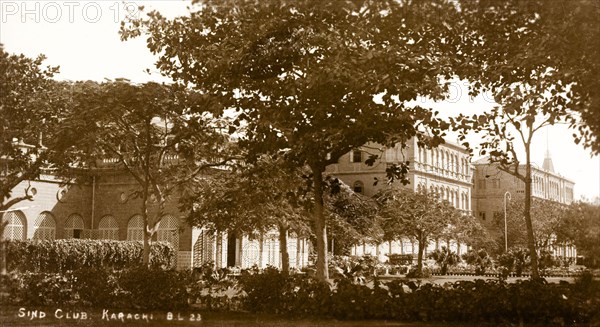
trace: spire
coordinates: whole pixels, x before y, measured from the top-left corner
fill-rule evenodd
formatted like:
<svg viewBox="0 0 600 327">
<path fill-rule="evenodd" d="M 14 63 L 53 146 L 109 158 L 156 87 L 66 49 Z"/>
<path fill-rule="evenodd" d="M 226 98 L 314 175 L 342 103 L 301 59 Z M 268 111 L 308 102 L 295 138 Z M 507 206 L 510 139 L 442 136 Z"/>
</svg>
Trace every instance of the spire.
<svg viewBox="0 0 600 327">
<path fill-rule="evenodd" d="M 554 168 L 551 156 L 549 149 L 548 132 L 548 130 L 546 134 L 547 138 L 547 148 L 544 159 L 542 168 L 546 171 L 548 171 L 552 173 L 554 173 Z"/>
</svg>

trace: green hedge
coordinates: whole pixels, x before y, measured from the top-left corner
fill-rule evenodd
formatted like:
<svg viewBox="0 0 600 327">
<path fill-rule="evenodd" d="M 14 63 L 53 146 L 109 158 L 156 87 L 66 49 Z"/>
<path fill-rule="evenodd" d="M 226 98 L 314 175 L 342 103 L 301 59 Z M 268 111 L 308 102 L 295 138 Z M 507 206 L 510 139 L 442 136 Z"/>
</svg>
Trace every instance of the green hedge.
<svg viewBox="0 0 600 327">
<path fill-rule="evenodd" d="M 62 240 L 45 240 L 7 241 L 7 262 L 9 271 L 14 270 L 24 272 L 62 272 L 89 267 L 102 267 L 120 269 L 139 265 L 142 261 L 143 245 L 142 241 L 124 241 L 77 239 L 66 239 Z M 161 242 L 152 242 L 151 247 L 150 260 L 152 266 L 168 268 L 173 266 L 175 261 L 175 251 L 170 244 Z"/>
<path fill-rule="evenodd" d="M 336 280 L 334 286 L 307 276 L 282 274 L 274 269 L 266 269 L 262 274 L 252 270 L 243 272 L 233 287 L 238 292 L 225 302 L 222 294 L 206 291 L 217 283 L 223 283 L 206 275 L 198 276 L 189 271 L 164 270 L 157 268 L 134 267 L 118 271 L 99 268 L 88 268 L 62 273 L 14 273 L 8 276 L 0 276 L 0 303 L 28 306 L 41 305 L 47 306 L 60 305 L 90 306 L 100 308 L 129 308 L 153 310 L 185 309 L 191 304 L 201 304 L 199 309 L 208 309 L 206 298 L 212 296 L 220 303 L 229 304 L 229 310 L 241 308 L 254 313 L 270 313 L 296 317 L 329 318 L 356 320 L 372 319 L 411 322 L 462 322 L 503 325 L 517 325 L 527 324 L 548 326 L 583 325 L 595 326 L 600 320 L 600 282 L 593 279 L 591 274 L 583 275 L 573 284 L 568 283 L 550 284 L 542 280 L 527 280 L 510 283 L 500 280 L 460 281 L 443 285 L 423 284 L 403 279 L 397 279 L 383 284 L 376 279 L 373 286 L 357 284 L 348 278 Z"/>
<path fill-rule="evenodd" d="M 0 303 L 5 304 L 35 306 L 72 306 L 127 309 L 160 310 L 184 309 L 189 306 L 191 278 L 192 274 L 188 271 L 165 270 L 158 268 L 149 268 L 140 266 L 117 271 L 112 271 L 101 268 L 84 268 L 79 270 L 62 273 L 29 272 L 23 273 L 16 273 L 5 276 L 0 276 Z"/>
<path fill-rule="evenodd" d="M 499 280 L 489 280 L 461 281 L 439 285 L 427 283 L 420 285 L 412 281 L 399 279 L 383 284 L 376 280 L 373 286 L 360 285 L 347 278 L 339 279 L 331 289 L 325 284 L 317 282 L 308 277 L 286 276 L 268 270 L 262 274 L 243 275 L 240 281 L 241 287 L 247 295 L 243 300 L 244 306 L 248 311 L 280 314 L 304 317 L 319 317 L 354 320 L 376 319 L 380 320 L 458 322 L 506 324 L 514 324 L 569 325 L 577 323 L 600 323 L 600 283 L 589 278 L 580 280 L 573 284 L 566 283 L 550 284 L 542 280 L 528 280 L 509 283 Z"/>
</svg>

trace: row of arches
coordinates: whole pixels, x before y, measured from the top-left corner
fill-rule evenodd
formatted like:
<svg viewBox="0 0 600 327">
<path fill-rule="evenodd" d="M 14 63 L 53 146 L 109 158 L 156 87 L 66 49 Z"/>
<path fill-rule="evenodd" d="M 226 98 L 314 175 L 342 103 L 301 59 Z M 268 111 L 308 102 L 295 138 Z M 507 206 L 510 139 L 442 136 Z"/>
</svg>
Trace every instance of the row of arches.
<svg viewBox="0 0 600 327">
<path fill-rule="evenodd" d="M 455 208 L 465 210 L 470 210 L 468 193 L 452 189 L 448 187 L 430 185 L 428 192 L 436 193 L 440 199 L 449 201 Z M 417 185 L 417 191 L 422 192 L 428 191 L 427 189 L 425 185 L 421 183 Z"/>
<path fill-rule="evenodd" d="M 66 219 L 64 225 L 64 238 L 91 238 L 119 240 L 119 225 L 114 216 L 110 215 L 103 216 L 99 222 L 97 231 L 84 235 L 85 227 L 84 221 L 81 215 L 77 214 L 71 214 Z M 28 226 L 26 214 L 19 210 L 6 212 L 3 217 L 8 223 L 4 231 L 4 239 L 15 240 L 25 240 L 28 236 Z M 37 216 L 33 225 L 34 231 L 32 239 L 43 240 L 51 240 L 56 238 L 56 218 L 49 212 L 42 212 Z M 157 231 L 157 241 L 163 241 L 172 243 L 177 248 L 179 241 L 179 223 L 177 218 L 168 214 L 161 217 Z M 143 240 L 143 230 L 144 226 L 142 214 L 137 214 L 128 219 L 127 230 L 127 240 L 139 241 Z"/>
<path fill-rule="evenodd" d="M 464 158 L 459 158 L 459 155 L 444 149 L 431 149 L 419 148 L 418 153 L 418 161 L 425 164 L 444 169 L 454 172 L 458 174 L 468 175 L 468 171 L 469 163 L 468 159 Z"/>
</svg>

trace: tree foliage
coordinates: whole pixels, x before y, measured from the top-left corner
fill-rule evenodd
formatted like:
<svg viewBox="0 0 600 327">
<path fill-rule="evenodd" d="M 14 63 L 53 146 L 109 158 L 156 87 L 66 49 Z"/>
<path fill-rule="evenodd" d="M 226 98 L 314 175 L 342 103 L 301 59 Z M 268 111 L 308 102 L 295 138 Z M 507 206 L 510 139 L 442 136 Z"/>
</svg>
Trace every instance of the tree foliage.
<svg viewBox="0 0 600 327">
<path fill-rule="evenodd" d="M 531 253 L 533 277 L 538 278 L 538 272 L 534 233 L 530 216 L 531 196 L 531 166 L 530 151 L 533 137 L 540 128 L 560 122 L 566 122 L 579 131 L 573 135 L 576 143 L 582 141 L 595 152 L 599 151 L 597 136 L 600 131 L 598 121 L 599 99 L 597 75 L 600 60 L 598 23 L 600 19 L 600 6 L 594 1 L 583 0 L 577 1 L 494 1 L 486 0 L 472 1 L 466 0 L 459 3 L 464 19 L 459 55 L 463 64 L 457 69 L 458 75 L 472 82 L 471 94 L 476 94 L 481 91 L 490 91 L 500 106 L 485 114 L 459 118 L 456 126 L 464 131 L 470 129 L 482 131 L 484 136 L 480 154 L 490 153 L 490 161 L 499 163 L 501 169 L 525 182 L 525 199 L 524 214 L 528 236 L 528 247 Z M 520 158 L 513 143 L 516 139 L 525 149 L 525 158 Z"/>
<path fill-rule="evenodd" d="M 191 225 L 204 227 L 219 232 L 226 231 L 235 235 L 246 234 L 257 238 L 261 234 L 274 230 L 279 231 L 280 250 L 282 254 L 282 270 L 286 273 L 289 269 L 289 254 L 287 250 L 287 239 L 290 232 L 300 237 L 309 236 L 309 222 L 304 205 L 306 195 L 302 169 L 286 170 L 279 160 L 265 156 L 251 164 L 241 163 L 226 170 L 216 171 L 207 175 L 193 183 L 187 185 L 187 195 L 183 200 L 183 209 L 190 212 L 189 219 Z"/>
<path fill-rule="evenodd" d="M 379 193 L 375 196 L 381 207 L 380 215 L 383 219 L 384 240 L 395 240 L 403 238 L 409 238 L 418 242 L 417 272 L 421 273 L 422 269 L 423 254 L 425 249 L 431 241 L 442 237 L 449 227 L 452 222 L 451 217 L 443 212 L 447 207 L 439 198 L 435 193 L 429 193 L 415 192 L 405 189 L 388 189 Z"/>
<path fill-rule="evenodd" d="M 0 158 L 2 173 L 0 173 L 0 211 L 5 210 L 17 203 L 24 200 L 31 200 L 33 195 L 29 192 L 29 188 L 19 191 L 14 198 L 10 198 L 14 189 L 21 182 L 37 178 L 41 168 L 47 165 L 47 149 L 43 144 L 46 139 L 51 139 L 60 108 L 54 105 L 51 91 L 54 84 L 50 78 L 58 71 L 58 67 L 41 67 L 46 56 L 41 55 L 34 59 L 19 55 L 7 53 L 0 43 L 0 90 L 0 150 Z"/>
<path fill-rule="evenodd" d="M 436 263 L 440 266 L 442 275 L 446 275 L 449 267 L 452 267 L 460 262 L 460 258 L 458 254 L 452 251 L 443 245 L 441 248 L 429 254 L 429 257 L 436 261 Z"/>
<path fill-rule="evenodd" d="M 368 243 L 379 244 L 382 240 L 383 233 L 378 205 L 375 199 L 363 195 L 355 192 L 346 184 L 336 178 L 328 178 L 328 192 L 325 193 L 324 200 L 327 220 L 328 236 L 334 244 L 332 251 L 336 254 L 349 254 L 351 247 L 357 244 L 365 242 Z"/>
<path fill-rule="evenodd" d="M 375 1 L 269 1 L 195 1 L 196 7 L 186 16 L 168 19 L 157 12 L 151 12 L 145 17 L 125 22 L 121 31 L 122 39 L 148 34 L 147 47 L 159 57 L 156 67 L 176 81 L 190 85 L 213 97 L 223 108 L 234 108 L 238 116 L 231 129 L 240 131 L 240 144 L 248 150 L 249 158 L 256 158 L 265 153 L 283 155 L 286 161 L 298 167 L 308 166 L 311 170 L 314 190 L 314 231 L 317 237 L 317 275 L 326 279 L 326 224 L 323 207 L 323 173 L 326 166 L 337 161 L 341 155 L 370 141 L 386 144 L 405 142 L 416 134 L 425 142 L 435 145 L 442 142 L 440 129 L 446 127 L 430 110 L 407 104 L 419 96 L 441 99 L 447 90 L 447 85 L 440 83 L 440 77 L 450 78 L 455 44 L 446 36 L 457 16 L 455 6 L 447 1 L 417 2 Z M 390 167 L 390 175 L 406 173 L 405 165 L 398 168 Z M 383 95 L 380 102 L 373 101 L 376 94 Z M 432 129 L 428 137 L 423 133 Z"/>
<path fill-rule="evenodd" d="M 52 91 L 57 85 L 50 78 L 58 71 L 58 67 L 42 67 L 45 56 L 41 55 L 34 59 L 21 55 L 7 53 L 0 43 L 0 178 L 0 274 L 6 274 L 6 260 L 5 245 L 3 240 L 4 230 L 8 223 L 4 218 L 4 212 L 22 201 L 32 200 L 34 196 L 29 181 L 38 178 L 43 168 L 47 168 L 51 158 L 57 159 L 60 157 L 52 156 L 53 148 L 45 146 L 45 140 L 52 140 L 59 119 L 61 107 L 55 103 Z M 20 185 L 25 185 L 22 190 L 15 188 Z"/>
<path fill-rule="evenodd" d="M 204 173 L 211 167 L 222 165 L 231 159 L 228 144 L 228 137 L 223 135 L 219 122 L 211 118 L 210 103 L 204 101 L 202 96 L 175 86 L 166 86 L 153 83 L 134 85 L 123 81 L 101 83 L 92 82 L 78 82 L 73 85 L 70 102 L 70 108 L 58 138 L 65 141 L 61 144 L 72 156 L 73 167 L 92 171 L 100 165 L 124 170 L 135 182 L 127 195 L 129 199 L 138 199 L 144 223 L 144 263 L 148 264 L 149 242 L 165 212 L 165 206 L 168 200 L 178 196 L 184 184 Z"/>
<path fill-rule="evenodd" d="M 581 201 L 572 203 L 567 211 L 565 219 L 561 221 L 559 230 L 558 239 L 573 239 L 578 253 L 586 258 L 586 265 L 597 267 L 600 265 L 600 206 L 597 204 L 593 204 Z"/>
<path fill-rule="evenodd" d="M 516 1 L 489 0 L 459 1 L 463 20 L 459 56 L 463 57 L 458 75 L 471 81 L 474 93 L 484 90 L 491 91 L 497 102 L 510 112 L 526 103 L 533 111 L 527 114 L 531 121 L 540 113 L 550 115 L 550 125 L 561 118 L 579 131 L 574 134 L 576 143 L 581 141 L 594 152 L 600 151 L 596 137 L 600 134 L 599 116 L 600 108 L 600 87 L 597 77 L 600 72 L 600 31 L 597 27 L 600 23 L 600 7 L 596 0 Z M 520 88 L 515 85 L 525 86 Z"/>
<path fill-rule="evenodd" d="M 531 214 L 537 249 L 545 248 L 557 243 L 568 243 L 574 241 L 574 239 L 566 228 L 564 222 L 567 217 L 568 206 L 554 201 L 535 198 L 532 201 Z M 516 199 L 508 203 L 507 210 L 507 219 L 508 241 L 509 247 L 527 247 L 527 237 L 525 224 L 525 220 L 523 215 L 524 199 Z M 497 213 L 494 217 L 497 227 L 504 226 L 504 213 Z M 502 232 L 502 238 L 498 240 L 498 248 L 503 247 L 504 241 L 504 236 Z"/>
</svg>

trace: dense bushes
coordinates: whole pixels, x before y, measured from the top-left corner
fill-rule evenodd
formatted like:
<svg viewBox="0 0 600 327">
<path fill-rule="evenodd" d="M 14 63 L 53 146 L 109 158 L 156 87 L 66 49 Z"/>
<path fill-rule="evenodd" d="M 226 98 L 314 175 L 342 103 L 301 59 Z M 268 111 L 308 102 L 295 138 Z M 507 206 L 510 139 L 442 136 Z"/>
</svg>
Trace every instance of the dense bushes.
<svg viewBox="0 0 600 327">
<path fill-rule="evenodd" d="M 123 241 L 76 239 L 66 239 L 62 240 L 49 240 L 37 241 L 33 240 L 21 241 L 7 241 L 7 261 L 9 270 L 36 272 L 63 272 L 88 267 L 103 267 L 121 269 L 141 264 L 143 248 L 142 242 L 136 241 Z M 151 265 L 158 267 L 170 267 L 174 264 L 175 251 L 169 243 L 151 243 L 151 251 L 150 255 Z"/>
<path fill-rule="evenodd" d="M 118 271 L 109 271 L 98 268 L 87 268 L 65 273 L 24 273 L 1 277 L 0 292 L 5 303 L 24 305 L 71 305 L 126 309 L 163 310 L 184 309 L 192 303 L 206 309 L 244 310 L 256 313 L 267 313 L 298 317 L 330 318 L 359 320 L 370 319 L 409 321 L 434 321 L 507 324 L 526 323 L 545 325 L 566 325 L 600 321 L 600 282 L 594 281 L 591 275 L 585 275 L 573 283 L 548 284 L 543 280 L 527 280 L 508 283 L 502 280 L 488 280 L 462 281 L 441 285 L 417 282 L 400 278 L 383 284 L 376 277 L 371 285 L 356 284 L 351 278 L 341 278 L 332 285 L 320 282 L 308 276 L 299 274 L 285 275 L 271 267 L 261 272 L 257 269 L 243 271 L 238 280 L 206 270 L 199 274 L 153 268 L 135 267 Z"/>
<path fill-rule="evenodd" d="M 461 281 L 444 285 L 428 284 L 420 285 L 412 281 L 397 279 L 382 285 L 376 278 L 372 287 L 354 283 L 348 278 L 339 279 L 331 288 L 308 277 L 295 275 L 286 276 L 274 270 L 268 270 L 262 274 L 248 274 L 241 278 L 241 288 L 247 293 L 247 297 L 243 298 L 244 308 L 252 312 L 275 313 L 296 316 L 326 317 L 330 318 L 360 320 L 365 319 L 389 319 L 405 321 L 464 321 L 473 322 L 555 324 L 559 325 L 600 321 L 600 283 L 589 278 L 581 280 L 574 284 L 563 283 L 557 284 L 548 284 L 543 280 L 527 280 L 510 283 L 499 280 L 489 280 Z"/>
<path fill-rule="evenodd" d="M 151 310 L 162 309 L 177 309 L 184 308 L 189 305 L 191 279 L 191 273 L 171 270 L 164 270 L 156 268 L 136 267 L 118 271 L 110 271 L 100 268 L 88 268 L 62 273 L 31 273 L 13 274 L 3 277 L 0 293 L 6 293 L 1 302 L 24 305 L 40 305 L 44 306 L 57 305 L 61 306 L 66 305 L 89 306 L 107 308 L 127 308 Z"/>
</svg>

